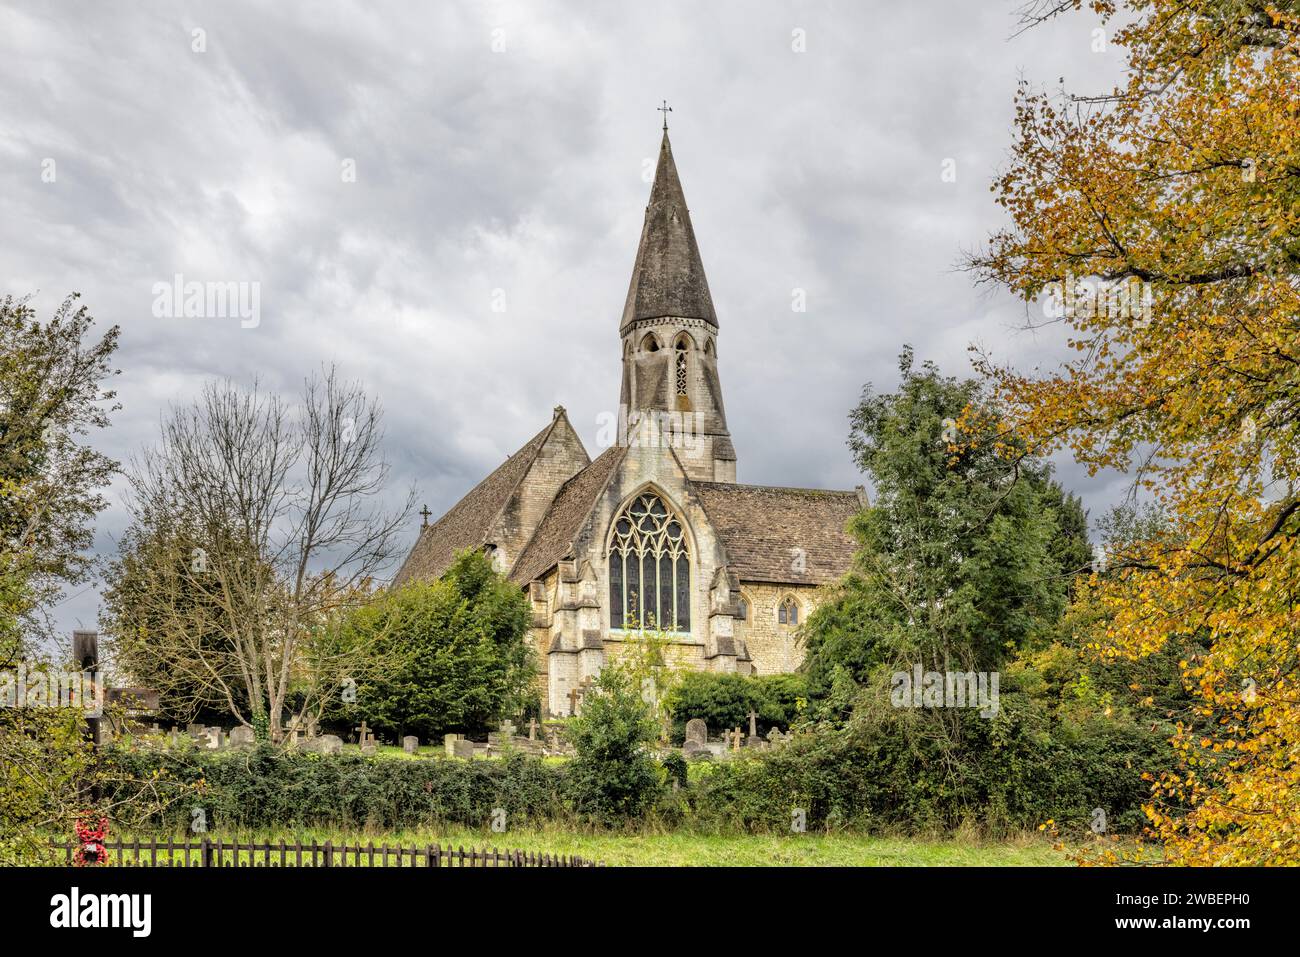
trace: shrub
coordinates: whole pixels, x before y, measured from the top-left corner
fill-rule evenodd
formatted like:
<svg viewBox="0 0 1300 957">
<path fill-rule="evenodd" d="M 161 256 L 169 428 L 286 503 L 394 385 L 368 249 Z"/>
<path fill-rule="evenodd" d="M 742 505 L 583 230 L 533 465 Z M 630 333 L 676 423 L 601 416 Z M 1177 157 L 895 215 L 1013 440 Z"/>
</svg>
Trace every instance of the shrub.
<svg viewBox="0 0 1300 957">
<path fill-rule="evenodd" d="M 433 740 L 448 732 L 477 733 L 494 726 L 501 717 L 518 715 L 526 706 L 534 671 L 524 637 L 529 623 L 528 605 L 521 591 L 494 572 L 487 557 L 475 551 L 460 553 L 442 578 L 434 582 L 413 582 L 348 615 L 340 625 L 340 643 L 374 646 L 376 658 L 394 663 L 384 673 L 357 681 L 355 705 L 339 705 L 324 718 L 326 726 L 352 728 L 362 716 L 379 733 L 396 738 L 407 733 Z"/>
<path fill-rule="evenodd" d="M 643 699 L 630 671 L 616 663 L 603 668 L 593 692 L 584 696 L 581 714 L 570 723 L 567 734 L 576 751 L 568 769 L 570 793 L 577 811 L 591 821 L 605 823 L 625 820 L 641 813 L 653 803 L 661 787 L 660 771 L 650 752 L 650 746 L 657 739 L 659 732 L 650 707 Z"/>
<path fill-rule="evenodd" d="M 692 718 L 704 719 L 712 734 L 738 726 L 747 731 L 751 709 L 755 713 L 758 733 L 763 735 L 772 727 L 787 728 L 799 720 L 805 694 L 805 683 L 802 675 L 784 674 L 757 677 L 703 672 L 686 672 L 668 695 L 668 704 L 673 716 L 672 733 L 674 742 L 683 742 L 685 723 Z"/>
<path fill-rule="evenodd" d="M 280 750 L 268 746 L 242 753 L 214 753 L 197 750 L 105 750 L 114 768 L 138 778 L 151 778 L 156 771 L 160 789 L 181 793 L 180 784 L 196 788 L 175 803 L 123 823 L 136 827 L 186 830 L 194 808 L 202 807 L 210 827 L 222 829 L 256 829 L 294 827 L 401 829 L 448 824 L 485 827 L 495 808 L 504 808 L 513 823 L 533 824 L 566 819 L 565 768 L 517 755 L 494 761 L 423 760 L 415 761 L 347 754 L 331 756 Z"/>
</svg>

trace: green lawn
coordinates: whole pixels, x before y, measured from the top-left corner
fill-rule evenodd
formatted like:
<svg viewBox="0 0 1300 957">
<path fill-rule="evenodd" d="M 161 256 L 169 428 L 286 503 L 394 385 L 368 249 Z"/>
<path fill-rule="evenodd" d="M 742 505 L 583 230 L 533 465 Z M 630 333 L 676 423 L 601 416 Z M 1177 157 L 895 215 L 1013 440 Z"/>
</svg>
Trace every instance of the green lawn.
<svg viewBox="0 0 1300 957">
<path fill-rule="evenodd" d="M 1033 834 L 997 843 L 955 839 L 931 840 L 835 834 L 714 836 L 685 833 L 653 834 L 585 834 L 563 829 L 519 830 L 498 834 L 483 830 L 447 829 L 367 834 L 317 830 L 225 834 L 214 831 L 204 835 L 189 835 L 189 839 L 235 840 L 260 843 L 330 841 L 335 845 L 381 844 L 424 847 L 430 844 L 531 851 L 578 856 L 615 866 L 1065 866 L 1071 863 L 1065 854 L 1054 850 L 1048 840 Z"/>
</svg>

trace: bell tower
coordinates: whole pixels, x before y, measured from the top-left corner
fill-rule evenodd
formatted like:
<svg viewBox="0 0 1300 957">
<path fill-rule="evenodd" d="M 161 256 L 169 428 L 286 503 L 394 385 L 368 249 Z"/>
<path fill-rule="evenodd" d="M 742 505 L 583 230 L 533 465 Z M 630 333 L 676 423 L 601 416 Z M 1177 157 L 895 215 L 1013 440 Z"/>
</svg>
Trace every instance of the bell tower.
<svg viewBox="0 0 1300 957">
<path fill-rule="evenodd" d="M 692 480 L 723 482 L 736 482 L 736 457 L 726 423 L 718 370 L 718 324 L 668 136 L 665 111 L 665 123 L 658 162 L 620 326 L 622 346 L 621 410 L 628 423 L 623 435 L 629 443 L 645 442 L 648 435 L 672 446 Z"/>
</svg>

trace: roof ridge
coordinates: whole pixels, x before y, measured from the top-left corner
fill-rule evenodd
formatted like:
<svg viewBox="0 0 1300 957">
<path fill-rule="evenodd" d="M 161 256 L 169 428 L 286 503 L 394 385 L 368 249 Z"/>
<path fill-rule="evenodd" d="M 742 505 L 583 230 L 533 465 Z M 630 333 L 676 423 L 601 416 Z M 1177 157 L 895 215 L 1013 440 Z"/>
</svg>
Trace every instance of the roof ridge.
<svg viewBox="0 0 1300 957">
<path fill-rule="evenodd" d="M 616 444 L 608 447 L 560 486 L 544 514 L 538 522 L 533 534 L 521 550 L 519 556 L 512 566 L 507 577 L 521 584 L 526 584 L 537 577 L 533 573 L 526 582 L 516 579 L 516 574 L 525 567 L 525 559 L 529 557 L 555 507 L 561 500 L 566 490 L 592 469 L 605 461 L 607 457 L 621 459 L 627 450 L 626 446 Z M 600 486 L 594 493 L 573 527 L 579 530 L 590 516 L 595 506 L 596 498 L 600 490 L 608 485 L 613 472 L 612 466 Z M 573 538 L 563 543 L 565 550 L 556 561 L 573 548 Z M 541 572 L 549 570 L 549 564 Z"/>
<path fill-rule="evenodd" d="M 760 489 L 778 491 L 805 492 L 813 492 L 821 494 L 827 494 L 853 496 L 857 496 L 857 490 L 827 489 L 821 488 L 769 485 L 763 485 L 747 483 L 702 481 L 695 481 L 694 484 L 714 487 L 748 489 Z"/>
<path fill-rule="evenodd" d="M 501 505 L 493 515 L 487 527 L 490 532 L 496 525 L 505 509 L 531 472 L 532 466 L 536 461 L 558 423 L 562 418 L 567 422 L 567 414 L 562 406 L 557 408 L 552 420 L 539 436 L 535 436 L 528 444 L 540 437 L 540 439 L 527 466 L 521 472 L 517 480 L 503 499 Z M 591 459 L 575 429 L 573 431 L 584 456 L 588 459 L 588 464 L 578 471 L 580 472 L 591 465 Z M 563 482 L 556 493 L 556 497 L 564 486 Z M 549 511 L 550 502 L 546 507 Z M 509 462 L 507 458 L 507 463 L 503 463 L 502 467 Z M 532 535 L 536 534 L 535 527 Z M 534 537 L 530 535 L 529 541 Z M 527 542 L 524 547 L 526 550 Z"/>
</svg>

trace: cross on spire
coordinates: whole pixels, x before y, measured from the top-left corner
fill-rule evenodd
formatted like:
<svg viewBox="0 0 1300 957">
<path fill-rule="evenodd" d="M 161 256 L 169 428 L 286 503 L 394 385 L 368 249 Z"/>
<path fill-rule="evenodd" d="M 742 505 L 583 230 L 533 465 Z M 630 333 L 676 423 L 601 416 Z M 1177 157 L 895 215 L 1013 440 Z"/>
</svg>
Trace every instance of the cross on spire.
<svg viewBox="0 0 1300 957">
<path fill-rule="evenodd" d="M 426 527 L 428 524 L 428 518 L 431 512 L 425 504 L 420 513 L 423 519 L 421 527 Z"/>
<path fill-rule="evenodd" d="M 667 113 L 672 112 L 672 108 L 667 103 L 666 99 L 665 99 L 662 106 L 656 109 L 662 113 L 663 113 L 663 129 L 666 133 L 668 129 L 667 122 Z"/>
</svg>

